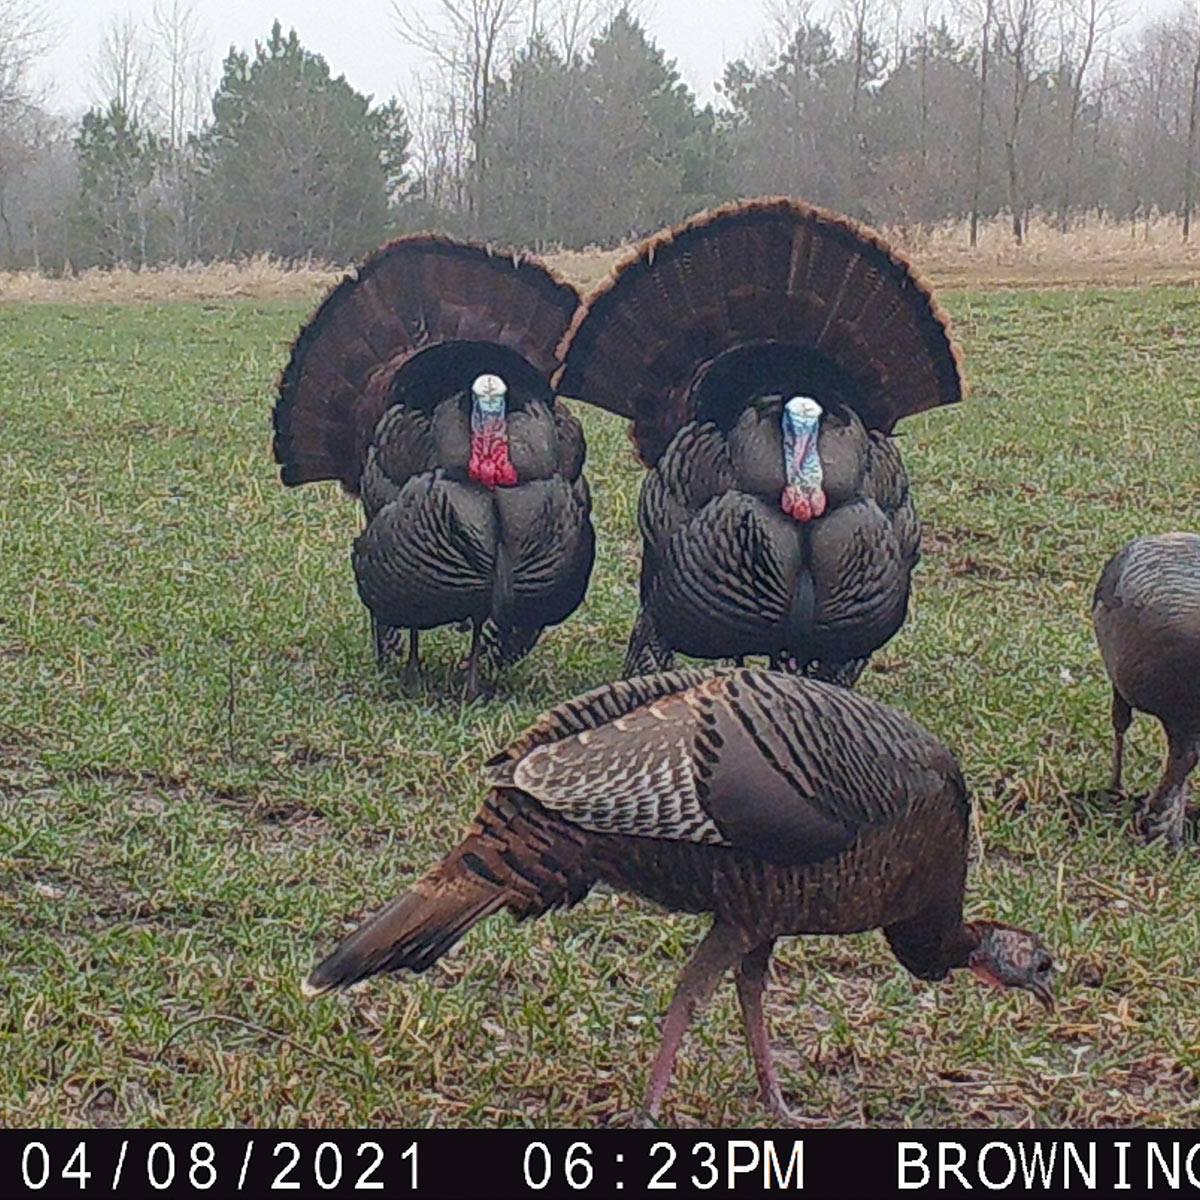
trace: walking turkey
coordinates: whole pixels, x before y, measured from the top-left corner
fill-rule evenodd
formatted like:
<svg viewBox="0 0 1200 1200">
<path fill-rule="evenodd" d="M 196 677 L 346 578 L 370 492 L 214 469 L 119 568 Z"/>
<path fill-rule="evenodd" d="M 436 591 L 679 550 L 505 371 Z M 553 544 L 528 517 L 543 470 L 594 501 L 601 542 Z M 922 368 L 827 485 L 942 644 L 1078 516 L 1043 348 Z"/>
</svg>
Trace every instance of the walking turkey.
<svg viewBox="0 0 1200 1200">
<path fill-rule="evenodd" d="M 707 659 L 766 654 L 777 664 L 852 687 L 870 655 L 896 633 L 906 617 L 911 572 L 919 556 L 920 526 L 891 431 L 901 417 L 962 399 L 958 352 L 929 290 L 878 235 L 842 217 L 782 197 L 742 203 L 702 214 L 646 243 L 577 313 L 567 338 L 559 390 L 631 419 L 634 444 L 648 468 L 638 509 L 643 545 L 640 607 L 626 658 L 627 675 L 669 669 L 676 651 Z"/>
<path fill-rule="evenodd" d="M 331 292 L 298 336 L 280 380 L 274 414 L 274 455 L 286 486 L 334 478 L 362 501 L 367 523 L 351 554 L 359 595 L 371 613 L 376 653 L 381 663 L 394 656 L 409 629 L 408 676 L 420 674 L 418 631 L 460 621 L 473 627 L 465 694 L 477 694 L 479 658 L 485 643 L 501 667 L 530 651 L 545 627 L 565 620 L 583 600 L 595 552 L 582 428 L 548 385 L 559 364 L 554 352 L 579 302 L 577 292 L 537 262 L 427 234 L 398 239 L 378 251 Z"/>
<path fill-rule="evenodd" d="M 310 995 L 392 969 L 427 970 L 479 921 L 504 907 L 519 920 L 578 903 L 598 880 L 677 910 L 712 913 L 713 925 L 679 978 L 645 1096 L 647 1114 L 657 1117 L 686 1026 L 728 968 L 733 970 L 762 1100 L 778 1116 L 788 1118 L 765 1030 L 761 997 L 775 940 L 784 934 L 857 932 L 881 927 L 899 963 L 920 979 L 940 980 L 953 968 L 966 967 L 992 985 L 1026 988 L 1051 1007 L 1052 959 L 1036 935 L 991 921 L 963 921 L 969 799 L 951 752 L 903 714 L 838 687 L 765 670 L 728 669 L 668 673 L 606 685 L 552 709 L 489 762 L 491 790 L 461 843 L 404 894 L 353 933 L 311 973 L 304 990 Z"/>
<path fill-rule="evenodd" d="M 1181 845 L 1187 800 L 1186 782 L 1200 757 L 1200 534 L 1176 532 L 1136 538 L 1124 545 L 1105 565 L 1093 598 L 1093 621 L 1096 637 L 1112 686 L 1113 760 L 1110 790 L 1120 793 L 1125 735 L 1135 708 L 1156 716 L 1162 724 L 1169 744 L 1164 775 L 1155 791 L 1148 797 L 1142 816 L 1142 828 L 1148 842 L 1164 834 L 1172 846 Z"/>
</svg>

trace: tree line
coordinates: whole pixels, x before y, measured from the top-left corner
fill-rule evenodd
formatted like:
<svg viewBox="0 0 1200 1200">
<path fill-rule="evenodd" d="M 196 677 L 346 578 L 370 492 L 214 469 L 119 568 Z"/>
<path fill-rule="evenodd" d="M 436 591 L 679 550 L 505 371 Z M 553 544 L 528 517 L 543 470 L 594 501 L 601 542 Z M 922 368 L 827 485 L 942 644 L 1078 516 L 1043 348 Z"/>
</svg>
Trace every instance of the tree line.
<svg viewBox="0 0 1200 1200">
<path fill-rule="evenodd" d="M 160 0 L 146 26 L 118 18 L 107 28 L 91 65 L 96 102 L 73 127 L 45 110 L 29 87 L 29 70 L 47 44 L 45 15 L 34 0 L 0 0 L 0 267 L 41 269 L 235 259 L 263 252 L 287 261 L 355 259 L 395 233 L 424 228 L 530 247 L 612 245 L 650 232 L 701 208 L 745 195 L 793 194 L 874 223 L 924 228 L 949 220 L 965 222 L 973 242 L 979 223 L 1003 214 L 1020 242 L 1031 214 L 1044 214 L 1065 230 L 1089 213 L 1127 221 L 1172 212 L 1190 237 L 1200 170 L 1200 7 L 1192 0 L 1167 16 L 1132 25 L 1114 0 L 954 0 L 938 10 L 931 0 L 840 0 L 821 15 L 804 0 L 773 7 L 770 34 L 757 54 L 726 63 L 712 103 L 701 105 L 632 9 L 595 0 L 445 0 L 434 19 L 418 21 L 396 2 L 390 12 L 393 35 L 425 50 L 429 66 L 404 95 L 376 104 L 278 23 L 250 52 L 231 47 L 215 83 L 208 83 L 194 13 L 184 0 Z"/>
</svg>

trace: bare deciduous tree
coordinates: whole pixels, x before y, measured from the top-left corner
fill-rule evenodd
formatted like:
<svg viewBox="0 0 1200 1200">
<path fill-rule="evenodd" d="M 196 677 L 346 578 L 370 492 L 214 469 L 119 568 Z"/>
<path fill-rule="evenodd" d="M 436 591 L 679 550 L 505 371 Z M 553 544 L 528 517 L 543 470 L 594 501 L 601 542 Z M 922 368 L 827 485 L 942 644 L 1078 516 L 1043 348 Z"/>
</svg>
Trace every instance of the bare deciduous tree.
<svg viewBox="0 0 1200 1200">
<path fill-rule="evenodd" d="M 49 49 L 53 41 L 53 28 L 48 9 L 40 0 L 0 0 L 0 115 L 6 115 L 5 110 L 14 104 L 31 102 L 28 85 L 28 73 L 32 63 Z"/>
<path fill-rule="evenodd" d="M 1021 170 L 1023 118 L 1028 97 L 1038 69 L 1045 28 L 1045 0 L 996 0 L 994 7 L 995 43 L 1005 72 L 1003 109 L 1000 116 L 1003 133 L 1007 186 L 1012 233 L 1018 245 L 1023 242 L 1028 198 L 1024 189 Z"/>
<path fill-rule="evenodd" d="M 400 95 L 413 131 L 413 156 L 418 172 L 416 195 L 427 210 L 443 213 L 464 208 L 464 189 L 470 155 L 469 115 L 457 91 L 445 83 L 445 69 L 435 63 L 432 72 L 415 72 Z"/>
<path fill-rule="evenodd" d="M 531 31 L 545 33 L 556 51 L 567 64 L 582 56 L 590 39 L 620 5 L 613 0 L 558 0 L 552 4 L 545 0 L 533 0 L 531 19 Z"/>
<path fill-rule="evenodd" d="M 429 54 L 443 69 L 443 78 L 464 98 L 470 115 L 470 137 L 473 153 L 471 168 L 474 186 L 469 189 L 470 208 L 476 222 L 482 222 L 485 214 L 488 157 L 487 137 L 492 95 L 497 78 L 505 71 L 510 60 L 514 32 L 524 30 L 531 0 L 440 0 L 438 17 L 431 21 L 408 13 L 394 0 L 392 6 L 395 27 L 405 41 Z"/>
<path fill-rule="evenodd" d="M 53 29 L 47 9 L 35 0 L 0 0 L 0 227 L 3 231 L 6 258 L 12 259 L 15 246 L 15 233 L 9 207 L 9 194 L 34 154 L 34 141 L 43 117 L 36 107 L 37 98 L 29 85 L 29 71 L 34 62 L 49 49 L 53 39 Z"/>
<path fill-rule="evenodd" d="M 975 133 L 973 180 L 970 210 L 969 243 L 973 249 L 977 244 L 983 174 L 985 126 L 988 98 L 989 67 L 994 16 L 994 0 L 984 0 L 984 5 L 979 37 L 980 57 L 977 118 Z"/>
<path fill-rule="evenodd" d="M 189 133 L 194 132 L 202 122 L 207 104 L 209 85 L 202 37 L 195 8 L 184 0 L 155 0 L 149 22 L 150 43 L 156 58 L 156 108 L 170 146 L 174 151 L 182 148 Z"/>
<path fill-rule="evenodd" d="M 1114 0 L 1058 0 L 1060 55 L 1059 79 L 1066 92 L 1067 116 L 1066 143 L 1062 160 L 1062 180 L 1057 222 L 1061 231 L 1066 233 L 1072 209 L 1074 176 L 1079 115 L 1084 98 L 1087 79 L 1098 50 L 1103 51 L 1108 39 L 1122 21 Z"/>
<path fill-rule="evenodd" d="M 101 109 L 115 102 L 125 113 L 141 121 L 151 106 L 155 87 L 153 53 L 144 32 L 130 12 L 123 15 L 114 15 L 104 28 L 99 46 L 89 61 L 91 80 L 90 94 L 95 105 Z"/>
<path fill-rule="evenodd" d="M 1196 186 L 1196 165 L 1198 110 L 1200 106 L 1200 5 L 1193 11 L 1193 49 L 1187 130 L 1187 148 L 1185 160 L 1185 181 L 1182 237 L 1185 242 L 1190 239 L 1192 213 L 1194 209 Z"/>
<path fill-rule="evenodd" d="M 849 50 L 852 72 L 849 100 L 852 121 L 857 117 L 859 101 L 864 86 L 871 78 L 872 57 L 879 37 L 883 12 L 882 0 L 840 0 L 837 12 Z"/>
</svg>

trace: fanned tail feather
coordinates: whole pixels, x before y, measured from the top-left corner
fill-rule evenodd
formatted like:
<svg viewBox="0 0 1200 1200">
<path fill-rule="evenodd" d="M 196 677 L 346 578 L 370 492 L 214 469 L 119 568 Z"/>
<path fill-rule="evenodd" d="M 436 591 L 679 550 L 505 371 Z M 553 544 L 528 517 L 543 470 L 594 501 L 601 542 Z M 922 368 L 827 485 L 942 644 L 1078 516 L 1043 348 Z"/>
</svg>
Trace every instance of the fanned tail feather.
<svg viewBox="0 0 1200 1200">
<path fill-rule="evenodd" d="M 390 404 L 434 387 L 458 391 L 484 370 L 506 370 L 515 382 L 540 392 L 559 365 L 555 349 L 579 302 L 578 292 L 537 261 L 430 234 L 399 238 L 374 253 L 330 292 L 297 338 L 280 379 L 274 412 L 274 455 L 286 485 L 333 478 L 357 494 L 368 444 L 379 419 Z"/>
<path fill-rule="evenodd" d="M 789 198 L 775 197 L 737 203 L 699 214 L 641 244 L 577 312 L 563 343 L 559 391 L 632 419 L 635 445 L 645 463 L 655 464 L 676 431 L 691 420 L 717 418 L 722 401 L 734 393 L 744 404 L 759 388 L 789 380 L 821 401 L 850 402 L 868 427 L 889 431 L 901 417 L 963 398 L 957 348 L 949 335 L 946 317 L 909 263 L 874 231 L 851 220 Z"/>
</svg>

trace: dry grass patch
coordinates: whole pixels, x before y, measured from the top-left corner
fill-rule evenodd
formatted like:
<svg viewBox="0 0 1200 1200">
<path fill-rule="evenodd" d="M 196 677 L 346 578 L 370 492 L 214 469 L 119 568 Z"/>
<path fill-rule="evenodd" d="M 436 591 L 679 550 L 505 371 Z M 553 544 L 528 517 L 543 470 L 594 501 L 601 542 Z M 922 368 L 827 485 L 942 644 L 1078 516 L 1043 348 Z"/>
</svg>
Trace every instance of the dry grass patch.
<svg viewBox="0 0 1200 1200">
<path fill-rule="evenodd" d="M 178 300 L 201 300 L 317 298 L 340 278 L 341 270 L 325 262 L 291 266 L 263 255 L 239 262 L 158 266 L 140 269 L 124 266 L 111 269 L 92 268 L 63 277 L 50 277 L 36 271 L 0 272 L 0 302 L 82 304 L 90 303 L 163 302 Z"/>
<path fill-rule="evenodd" d="M 1021 246 L 1015 244 L 1006 218 L 983 223 L 976 248 L 970 248 L 966 222 L 947 223 L 928 229 L 884 225 L 882 232 L 896 246 L 906 252 L 934 286 L 948 290 L 1168 285 L 1191 286 L 1200 283 L 1200 240 L 1183 244 L 1179 220 L 1171 216 L 1133 224 L 1089 219 L 1063 234 L 1047 221 L 1034 219 Z M 342 275 L 344 268 L 323 262 L 291 267 L 265 255 L 241 262 L 145 268 L 90 269 L 57 279 L 37 272 L 0 272 L 0 302 L 84 304 L 89 303 L 162 303 L 176 300 L 303 299 L 314 304 Z M 630 252 L 628 245 L 614 249 L 562 250 L 541 256 L 551 267 L 586 293 L 607 278 L 615 265 Z"/>
<path fill-rule="evenodd" d="M 1052 223 L 1038 217 L 1031 221 L 1022 245 L 1016 245 L 1006 218 L 981 224 L 976 248 L 970 248 L 966 222 L 947 223 L 926 231 L 886 227 L 885 235 L 906 251 L 934 285 L 949 289 L 972 288 L 1037 288 L 1095 286 L 1193 285 L 1200 281 L 1200 238 L 1184 244 L 1180 220 L 1172 216 L 1134 223 L 1089 219 L 1062 233 Z"/>
</svg>

